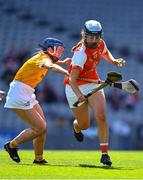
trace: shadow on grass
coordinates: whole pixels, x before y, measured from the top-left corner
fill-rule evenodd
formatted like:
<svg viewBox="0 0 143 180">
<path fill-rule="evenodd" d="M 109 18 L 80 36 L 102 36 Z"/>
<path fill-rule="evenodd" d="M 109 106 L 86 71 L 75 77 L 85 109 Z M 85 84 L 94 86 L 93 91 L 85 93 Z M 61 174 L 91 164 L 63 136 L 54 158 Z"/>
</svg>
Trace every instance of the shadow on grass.
<svg viewBox="0 0 143 180">
<path fill-rule="evenodd" d="M 106 165 L 100 166 L 93 165 L 83 164 L 79 164 L 80 167 L 87 168 L 95 168 L 106 169 L 110 170 L 108 169 L 115 170 L 134 170 L 134 168 L 129 168 L 121 167 L 107 166 Z"/>
<path fill-rule="evenodd" d="M 28 166 L 49 166 L 49 164 L 36 164 L 30 163 L 32 164 L 28 163 L 20 163 L 22 164 L 17 164 L 15 165 Z"/>
<path fill-rule="evenodd" d="M 104 165 L 100 166 L 85 164 L 80 164 L 74 165 L 70 164 L 72 165 L 68 164 L 36 164 L 30 163 L 32 164 L 28 163 L 16 163 L 15 165 L 25 166 L 36 166 L 34 167 L 39 166 L 51 166 L 55 167 L 53 166 L 58 167 L 75 167 L 88 168 L 92 168 L 99 169 L 97 168 L 101 169 L 114 170 L 136 170 L 133 168 L 118 167 L 112 166 L 108 166 Z M 13 163 L 9 164 L 12 165 L 14 165 Z"/>
</svg>

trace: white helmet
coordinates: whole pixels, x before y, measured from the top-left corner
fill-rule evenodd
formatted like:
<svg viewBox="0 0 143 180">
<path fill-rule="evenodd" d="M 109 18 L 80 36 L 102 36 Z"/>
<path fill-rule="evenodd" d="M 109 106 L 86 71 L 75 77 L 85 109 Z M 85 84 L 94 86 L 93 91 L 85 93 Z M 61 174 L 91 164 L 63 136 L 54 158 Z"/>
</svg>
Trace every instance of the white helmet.
<svg viewBox="0 0 143 180">
<path fill-rule="evenodd" d="M 100 23 L 101 22 L 99 22 L 95 20 L 90 20 L 86 21 L 84 25 L 83 30 L 86 34 L 93 35 L 100 35 L 101 37 L 102 33 L 102 27 Z"/>
<path fill-rule="evenodd" d="M 82 32 L 82 37 L 84 41 L 85 46 L 89 48 L 92 48 L 93 49 L 98 47 L 99 41 L 102 36 L 102 27 L 100 23 L 101 22 L 99 22 L 95 20 L 90 20 L 86 21 L 83 27 Z M 93 42 L 88 42 L 88 40 L 87 40 L 89 36 L 96 36 L 97 38 L 98 39 L 99 39 L 97 43 L 97 41 Z"/>
</svg>

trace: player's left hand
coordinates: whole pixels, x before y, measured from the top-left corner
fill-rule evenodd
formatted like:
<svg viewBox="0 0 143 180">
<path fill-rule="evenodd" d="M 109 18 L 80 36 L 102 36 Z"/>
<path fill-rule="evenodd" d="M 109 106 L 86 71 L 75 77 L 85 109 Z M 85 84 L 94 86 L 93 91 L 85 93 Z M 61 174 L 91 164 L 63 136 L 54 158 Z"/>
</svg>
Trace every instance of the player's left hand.
<svg viewBox="0 0 143 180">
<path fill-rule="evenodd" d="M 116 58 L 113 64 L 119 67 L 121 67 L 125 66 L 126 61 L 122 58 L 118 58 L 117 60 Z"/>
</svg>

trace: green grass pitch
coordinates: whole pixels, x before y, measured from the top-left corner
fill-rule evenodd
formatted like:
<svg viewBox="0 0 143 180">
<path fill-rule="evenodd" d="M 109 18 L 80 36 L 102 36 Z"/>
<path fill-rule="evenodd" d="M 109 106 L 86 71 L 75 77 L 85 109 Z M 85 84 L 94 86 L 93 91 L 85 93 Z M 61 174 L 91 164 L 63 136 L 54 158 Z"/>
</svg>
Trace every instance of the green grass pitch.
<svg viewBox="0 0 143 180">
<path fill-rule="evenodd" d="M 99 161 L 101 155 L 99 151 L 45 151 L 45 159 L 49 161 L 48 165 L 36 165 L 32 163 L 34 156 L 33 151 L 24 150 L 20 150 L 19 153 L 22 161 L 18 164 L 12 161 L 11 160 L 8 155 L 5 151 L 0 151 L 0 179 L 143 179 L 143 151 L 110 151 L 110 155 L 113 162 L 113 164 L 111 167 L 103 166 Z"/>
</svg>

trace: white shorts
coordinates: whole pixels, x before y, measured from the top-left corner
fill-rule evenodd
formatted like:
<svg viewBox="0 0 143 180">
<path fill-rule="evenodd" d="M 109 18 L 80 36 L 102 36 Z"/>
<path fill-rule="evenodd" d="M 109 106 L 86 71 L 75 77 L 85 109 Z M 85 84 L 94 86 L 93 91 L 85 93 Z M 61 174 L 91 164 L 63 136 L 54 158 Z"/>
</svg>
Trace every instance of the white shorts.
<svg viewBox="0 0 143 180">
<path fill-rule="evenodd" d="M 29 86 L 21 82 L 15 80 L 10 83 L 10 88 L 7 95 L 6 100 L 6 102 L 4 106 L 6 108 L 24 109 L 29 109 L 34 108 L 32 107 L 38 103 L 38 101 L 36 99 L 35 93 L 34 95 L 35 90 Z"/>
<path fill-rule="evenodd" d="M 75 108 L 73 105 L 78 99 L 74 92 L 73 91 L 71 87 L 72 86 L 66 85 L 65 90 L 66 97 L 69 105 L 71 109 L 72 108 Z M 87 94 L 99 86 L 101 84 L 92 83 L 88 83 L 90 84 L 80 85 L 79 87 L 80 91 L 85 95 Z M 80 102 L 78 106 L 82 105 L 84 102 L 81 103 Z M 103 89 L 102 89 L 100 90 L 98 91 L 102 91 L 103 93 Z"/>
</svg>

